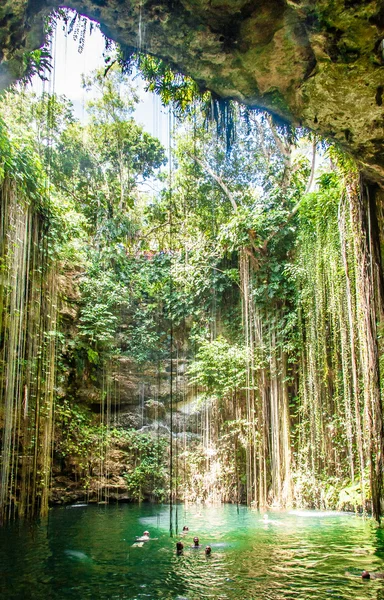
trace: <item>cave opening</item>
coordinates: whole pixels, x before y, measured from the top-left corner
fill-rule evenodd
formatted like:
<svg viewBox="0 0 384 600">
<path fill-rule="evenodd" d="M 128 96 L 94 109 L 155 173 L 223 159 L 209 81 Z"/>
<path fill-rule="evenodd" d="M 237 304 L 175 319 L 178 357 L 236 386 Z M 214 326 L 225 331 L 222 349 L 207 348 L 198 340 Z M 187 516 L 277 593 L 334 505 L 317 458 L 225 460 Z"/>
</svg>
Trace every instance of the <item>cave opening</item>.
<svg viewBox="0 0 384 600">
<path fill-rule="evenodd" d="M 245 97 L 224 92 L 180 73 L 176 61 L 165 62 L 149 53 L 151 26 L 146 20 L 147 3 L 139 4 L 135 47 L 119 46 L 102 36 L 96 23 L 66 8 L 47 20 L 50 35 L 45 46 L 26 55 L 26 80 L 6 90 L 0 98 L 0 362 L 1 520 L 4 525 L 15 519 L 46 517 L 52 507 L 123 504 L 150 503 L 134 517 L 173 535 L 181 535 L 181 524 L 203 518 L 205 527 L 224 527 L 214 507 L 228 504 L 232 522 L 244 518 L 247 530 L 298 525 L 288 519 L 308 517 L 307 510 L 352 512 L 381 521 L 383 490 L 382 356 L 383 298 L 382 247 L 383 219 L 379 161 L 373 165 L 363 152 L 358 162 L 344 151 L 358 143 L 354 120 L 325 137 L 300 125 L 275 92 L 258 108 L 234 101 Z M 219 22 L 214 33 L 229 54 L 235 46 L 240 28 Z M 373 111 L 382 110 L 382 86 L 374 84 Z M 83 563 L 89 555 L 66 549 L 66 560 Z M 275 39 L 273 27 L 263 30 L 261 45 Z M 312 124 L 322 122 L 319 106 Z M 167 504 L 167 527 L 164 523 L 163 503 Z M 140 536 L 134 546 L 146 545 Z M 339 61 L 334 45 L 333 63 Z"/>
</svg>

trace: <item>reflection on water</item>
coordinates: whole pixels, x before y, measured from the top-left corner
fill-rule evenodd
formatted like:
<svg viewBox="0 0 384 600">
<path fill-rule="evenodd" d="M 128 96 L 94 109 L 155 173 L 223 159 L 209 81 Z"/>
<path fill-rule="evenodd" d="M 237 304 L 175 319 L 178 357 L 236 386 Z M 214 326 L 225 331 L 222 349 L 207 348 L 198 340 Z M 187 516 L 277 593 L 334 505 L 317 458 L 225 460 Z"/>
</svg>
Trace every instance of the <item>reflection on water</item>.
<svg viewBox="0 0 384 600">
<path fill-rule="evenodd" d="M 178 507 L 178 527 L 189 526 L 188 534 L 169 537 L 169 513 L 167 506 L 116 506 L 79 506 L 75 512 L 58 507 L 50 511 L 49 520 L 33 525 L 15 524 L 0 530 L 0 594 L 5 600 L 23 599 L 37 600 L 96 599 L 151 599 L 194 600 L 203 598 L 219 600 L 249 600 L 338 599 L 355 600 L 384 599 L 384 580 L 361 581 L 360 576 L 363 569 L 384 573 L 384 533 L 371 522 L 351 515 L 310 511 L 294 511 L 287 513 L 269 513 L 267 519 L 259 513 L 242 507 L 238 510 L 233 506 L 211 507 Z M 146 528 L 154 539 L 140 546 L 132 546 Z M 179 538 L 185 543 L 182 556 L 176 556 L 175 543 Z M 196 535 L 200 538 L 201 550 L 193 550 L 191 546 Z M 205 556 L 204 548 L 208 543 L 212 548 L 212 556 Z"/>
</svg>

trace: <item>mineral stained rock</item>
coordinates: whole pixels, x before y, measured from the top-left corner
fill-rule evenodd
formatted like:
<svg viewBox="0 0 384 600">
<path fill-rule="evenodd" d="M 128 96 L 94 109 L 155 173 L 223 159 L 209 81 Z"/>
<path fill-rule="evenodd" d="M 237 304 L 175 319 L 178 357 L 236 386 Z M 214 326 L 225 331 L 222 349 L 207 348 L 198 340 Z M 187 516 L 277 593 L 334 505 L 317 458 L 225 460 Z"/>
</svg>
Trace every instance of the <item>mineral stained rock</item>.
<svg viewBox="0 0 384 600">
<path fill-rule="evenodd" d="M 295 124 L 302 124 L 337 141 L 357 158 L 367 179 L 384 185 L 384 155 L 382 151 L 384 134 L 384 4 L 382 0 L 100 0 L 70 0 L 66 5 L 99 22 L 104 33 L 126 48 L 137 47 L 140 40 L 145 50 L 166 60 L 170 65 L 191 76 L 204 88 L 212 90 L 221 97 L 236 99 L 248 105 L 266 108 Z M 4 87 L 22 75 L 25 63 L 23 53 L 39 47 L 43 40 L 43 18 L 54 8 L 62 4 L 55 0 L 2 0 L 0 8 L 0 86 Z"/>
</svg>

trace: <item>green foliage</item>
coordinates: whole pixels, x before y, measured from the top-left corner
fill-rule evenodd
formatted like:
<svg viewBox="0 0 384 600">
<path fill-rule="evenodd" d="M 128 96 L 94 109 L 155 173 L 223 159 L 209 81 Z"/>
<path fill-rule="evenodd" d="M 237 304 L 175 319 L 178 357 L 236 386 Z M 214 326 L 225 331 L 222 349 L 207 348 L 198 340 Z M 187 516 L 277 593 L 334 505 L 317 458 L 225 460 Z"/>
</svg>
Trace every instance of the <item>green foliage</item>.
<svg viewBox="0 0 384 600">
<path fill-rule="evenodd" d="M 52 71 L 52 56 L 47 48 L 42 48 L 24 53 L 23 58 L 23 73 L 24 71 L 23 80 L 26 83 L 30 83 L 35 75 L 39 76 L 41 80 L 46 81 L 48 73 Z"/>
<path fill-rule="evenodd" d="M 356 512 L 363 510 L 363 507 L 361 506 L 362 490 L 362 485 L 360 481 L 348 481 L 343 483 L 343 487 L 339 492 L 338 503 L 337 505 L 339 510 L 349 510 L 353 509 Z M 366 471 L 365 476 L 365 488 L 364 492 L 365 498 L 370 499 L 371 497 L 368 474 Z"/>
<path fill-rule="evenodd" d="M 217 399 L 222 399 L 230 396 L 237 390 L 243 390 L 246 383 L 246 353 L 244 348 L 236 345 L 232 345 L 222 337 L 220 336 L 212 341 L 201 340 L 195 359 L 189 367 L 188 371 L 189 377 L 189 384 L 203 388 L 207 397 Z"/>
<path fill-rule="evenodd" d="M 291 424 L 291 443 L 296 470 L 292 475 L 296 497 L 301 503 L 325 508 L 358 504 L 359 486 L 347 481 L 348 469 L 345 400 L 350 379 L 343 380 L 340 316 L 345 310 L 344 279 L 338 223 L 342 186 L 335 170 L 321 174 L 312 193 L 305 194 L 310 176 L 309 139 L 303 130 L 294 138 L 265 115 L 250 113 L 247 119 L 235 105 L 220 108 L 208 94 L 202 100 L 197 85 L 150 56 L 137 55 L 137 63 L 151 90 L 159 93 L 164 103 L 175 102 L 179 113 L 193 113 L 175 136 L 171 177 L 161 174 L 151 197 L 143 192 L 143 182 L 153 183 L 166 160 L 163 147 L 133 120 L 138 94 L 111 60 L 106 72 L 98 71 L 84 81 L 85 88 L 96 92 L 88 104 L 89 122 L 84 125 L 75 120 L 71 104 L 66 98 L 45 94 L 40 98 L 22 91 L 7 93 L 1 101 L 0 144 L 0 178 L 13 177 L 29 201 L 34 203 L 51 234 L 47 252 L 59 260 L 61 274 L 72 282 L 72 307 L 63 320 L 64 353 L 60 363 L 62 383 L 76 400 L 80 383 L 98 389 L 114 358 L 125 356 L 141 370 L 174 356 L 189 360 L 188 377 L 217 419 L 216 447 L 204 447 L 198 443 L 184 452 L 190 498 L 204 497 L 204 491 L 216 484 L 229 501 L 244 497 L 246 465 L 265 446 L 255 471 L 266 461 L 265 481 L 270 484 L 270 414 L 259 406 L 264 402 L 269 406 L 273 384 L 278 388 L 278 403 L 288 396 Z M 96 463 L 107 459 L 109 450 L 124 452 L 125 477 L 130 497 L 139 501 L 151 497 L 161 501 L 167 495 L 167 440 L 141 432 L 113 430 L 99 424 L 92 412 L 69 400 L 58 399 L 56 455 L 68 465 L 73 461 L 87 485 L 97 472 Z M 207 104 L 230 137 L 236 128 L 236 150 L 229 153 L 226 140 L 216 136 L 215 127 L 206 123 Z M 327 459 L 331 445 L 339 459 L 337 478 Z M 330 159 L 348 169 L 334 148 L 329 150 Z M 34 70 L 45 69 L 43 53 L 36 57 Z M 254 336 L 245 340 L 245 319 Z M 68 27 L 81 29 L 83 21 L 75 19 Z M 257 395 L 264 385 L 265 400 Z"/>
<path fill-rule="evenodd" d="M 176 112 L 180 116 L 184 116 L 189 112 L 193 110 L 196 102 L 201 101 L 209 103 L 211 96 L 209 92 L 201 92 L 196 82 L 192 79 L 176 71 L 159 58 L 138 52 L 140 53 L 133 53 L 127 61 L 119 53 L 116 60 L 123 66 L 123 72 L 131 72 L 133 67 L 137 69 L 147 84 L 146 90 L 158 94 L 164 106 L 171 104 Z"/>
<path fill-rule="evenodd" d="M 115 281 L 113 276 L 109 271 L 94 271 L 81 281 L 80 288 L 82 295 L 82 303 L 79 320 L 79 336 L 93 344 L 95 349 L 101 349 L 110 346 L 114 346 L 114 338 L 118 319 L 115 313 L 122 304 L 127 293 L 126 288 Z"/>
<path fill-rule="evenodd" d="M 64 399 L 57 408 L 55 418 L 59 433 L 56 437 L 55 448 L 55 455 L 69 465 L 75 465 L 85 487 L 89 487 L 94 477 L 94 473 L 101 461 L 107 460 L 110 452 L 116 449 L 123 453 L 125 469 L 123 476 L 126 481 L 127 489 L 131 499 L 139 501 L 146 499 L 153 498 L 161 502 L 167 497 L 167 452 L 168 440 L 162 437 L 144 433 L 133 430 L 111 429 L 101 424 L 95 424 L 93 415 L 90 410 Z"/>
<path fill-rule="evenodd" d="M 149 497 L 153 497 L 160 502 L 166 499 L 167 493 L 167 454 L 168 440 L 158 436 L 132 430 L 114 433 L 118 436 L 118 444 L 127 454 L 127 470 L 124 476 L 129 493 L 132 499 L 139 501 Z"/>
<path fill-rule="evenodd" d="M 29 200 L 34 202 L 36 209 L 43 211 L 48 209 L 49 205 L 49 198 L 46 192 L 46 178 L 41 161 L 30 139 L 12 135 L 7 123 L 0 117 L 0 174 L 1 182 L 6 177 L 16 181 L 21 192 L 24 192 L 26 196 Z"/>
<path fill-rule="evenodd" d="M 93 417 L 89 409 L 87 409 L 66 399 L 62 399 L 56 408 L 55 415 L 55 421 L 58 433 L 55 442 L 55 451 L 58 457 L 64 459 L 75 460 L 80 471 L 91 471 L 97 460 L 104 458 L 110 439 L 110 433 L 105 425 L 101 424 L 96 425 L 93 421 Z"/>
<path fill-rule="evenodd" d="M 302 238 L 314 233 L 327 233 L 330 229 L 334 229 L 334 224 L 337 219 L 337 215 L 338 207 L 341 195 L 341 183 L 337 173 L 325 173 L 318 178 L 317 182 L 319 190 L 304 197 L 300 205 L 300 233 Z"/>
</svg>

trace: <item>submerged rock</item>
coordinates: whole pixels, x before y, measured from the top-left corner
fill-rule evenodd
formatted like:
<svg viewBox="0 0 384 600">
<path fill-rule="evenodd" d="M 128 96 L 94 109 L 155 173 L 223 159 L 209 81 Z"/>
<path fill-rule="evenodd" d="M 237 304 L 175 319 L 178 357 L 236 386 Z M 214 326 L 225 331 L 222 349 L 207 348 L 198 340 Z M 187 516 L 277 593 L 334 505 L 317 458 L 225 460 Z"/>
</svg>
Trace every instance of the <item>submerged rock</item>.
<svg viewBox="0 0 384 600">
<path fill-rule="evenodd" d="M 65 550 L 64 553 L 69 557 L 76 560 L 83 561 L 90 561 L 93 559 L 91 559 L 84 553 L 79 551 L 71 550 Z"/>
</svg>

